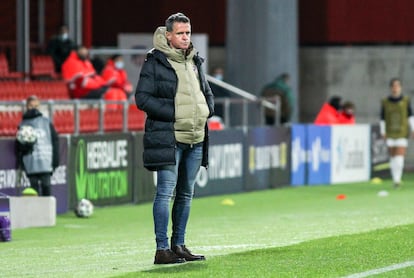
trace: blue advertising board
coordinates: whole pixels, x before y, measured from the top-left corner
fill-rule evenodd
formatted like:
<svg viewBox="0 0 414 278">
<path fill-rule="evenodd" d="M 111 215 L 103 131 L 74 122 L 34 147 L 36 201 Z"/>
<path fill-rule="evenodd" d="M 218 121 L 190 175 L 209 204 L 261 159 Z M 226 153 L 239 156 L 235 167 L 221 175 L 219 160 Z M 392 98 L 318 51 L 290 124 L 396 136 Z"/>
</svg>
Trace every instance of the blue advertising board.
<svg viewBox="0 0 414 278">
<path fill-rule="evenodd" d="M 290 184 L 290 128 L 286 127 L 257 127 L 248 129 L 247 138 L 245 153 L 246 153 L 245 176 L 245 189 L 248 190 L 264 189 L 278 187 Z"/>
<path fill-rule="evenodd" d="M 307 182 L 306 174 L 307 170 L 307 130 L 305 125 L 295 124 L 291 126 L 291 186 L 297 186 L 306 184 Z"/>
<path fill-rule="evenodd" d="M 329 184 L 331 179 L 331 126 L 326 126 L 308 125 L 307 128 L 308 163 L 307 171 L 308 169 L 308 184 L 312 185 L 317 184 Z"/>
</svg>

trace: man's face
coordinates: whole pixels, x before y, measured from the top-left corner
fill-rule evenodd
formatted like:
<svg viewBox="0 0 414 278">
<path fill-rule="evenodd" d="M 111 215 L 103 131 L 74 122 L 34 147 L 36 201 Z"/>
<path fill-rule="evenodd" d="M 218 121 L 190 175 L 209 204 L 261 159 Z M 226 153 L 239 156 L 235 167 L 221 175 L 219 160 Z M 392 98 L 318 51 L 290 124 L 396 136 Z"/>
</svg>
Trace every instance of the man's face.
<svg viewBox="0 0 414 278">
<path fill-rule="evenodd" d="M 398 81 L 394 81 L 391 86 L 391 92 L 393 96 L 399 96 L 401 93 L 402 87 L 400 81 L 396 80 Z"/>
<path fill-rule="evenodd" d="M 80 48 L 78 51 L 78 55 L 80 59 L 84 60 L 88 58 L 88 49 L 84 47 Z"/>
<path fill-rule="evenodd" d="M 40 104 L 38 100 L 32 100 L 28 102 L 27 105 L 27 110 L 35 109 L 39 109 L 38 108 Z"/>
<path fill-rule="evenodd" d="M 181 49 L 185 50 L 189 48 L 191 40 L 190 41 L 191 35 L 191 25 L 188 23 L 179 22 L 175 22 L 174 24 L 173 22 L 173 30 L 170 32 L 167 31 L 166 34 L 167 40 L 168 40 L 171 47 L 177 49 Z"/>
</svg>

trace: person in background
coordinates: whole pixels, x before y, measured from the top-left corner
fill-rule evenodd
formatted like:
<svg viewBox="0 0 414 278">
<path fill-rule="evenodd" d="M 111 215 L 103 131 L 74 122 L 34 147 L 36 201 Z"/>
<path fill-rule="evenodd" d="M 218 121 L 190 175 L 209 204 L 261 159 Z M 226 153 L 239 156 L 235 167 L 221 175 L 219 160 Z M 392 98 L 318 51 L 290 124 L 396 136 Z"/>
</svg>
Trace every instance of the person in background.
<svg viewBox="0 0 414 278">
<path fill-rule="evenodd" d="M 264 86 L 261 93 L 262 97 L 274 103 L 276 96 L 279 96 L 281 103 L 281 109 L 280 120 L 282 124 L 290 122 L 293 113 L 294 107 L 294 100 L 292 92 L 289 83 L 290 77 L 288 73 L 283 73 L 270 83 Z M 275 110 L 267 108 L 265 110 L 265 119 L 267 125 L 275 125 Z"/>
<path fill-rule="evenodd" d="M 342 109 L 339 114 L 339 118 L 338 123 L 341 124 L 355 124 L 355 106 L 353 102 L 347 101 L 342 105 Z"/>
<path fill-rule="evenodd" d="M 219 100 L 215 102 L 215 115 L 211 118 L 210 118 L 208 122 L 210 127 L 214 127 L 214 129 L 224 129 L 223 119 L 225 116 L 224 102 Z M 231 92 L 223 87 L 216 84 L 212 82 L 208 82 L 213 93 L 215 98 L 231 98 L 232 96 Z M 211 76 L 220 81 L 224 81 L 224 69 L 221 67 L 214 67 L 212 73 L 211 71 Z"/>
<path fill-rule="evenodd" d="M 17 156 L 19 165 L 25 172 L 30 182 L 30 186 L 37 192 L 39 196 L 51 196 L 51 177 L 54 171 L 59 166 L 59 143 L 57 133 L 53 125 L 48 118 L 44 117 L 39 110 L 40 100 L 35 96 L 30 96 L 26 101 L 26 111 L 23 116 L 23 119 L 19 125 L 19 127 L 26 125 L 32 126 L 36 134 L 37 139 L 33 145 L 24 144 L 18 141 L 16 143 Z"/>
<path fill-rule="evenodd" d="M 102 76 L 104 80 L 108 82 L 109 85 L 113 88 L 117 88 L 123 90 L 128 97 L 132 92 L 132 86 L 128 79 L 127 73 L 124 68 L 124 61 L 122 55 L 113 55 L 107 62 L 102 72 Z"/>
<path fill-rule="evenodd" d="M 59 33 L 50 39 L 46 49 L 46 53 L 50 55 L 52 58 L 55 66 L 55 70 L 57 73 L 61 73 L 61 69 L 62 65 L 69 55 L 72 50 L 76 49 L 76 45 L 69 37 L 69 29 L 65 24 L 59 27 Z"/>
<path fill-rule="evenodd" d="M 73 98 L 90 99 L 98 99 L 102 98 L 106 100 L 126 100 L 126 96 L 123 90 L 116 88 L 111 88 L 110 86 L 115 80 L 115 78 L 104 80 L 101 76 L 97 74 L 92 64 L 88 58 L 88 49 L 84 46 L 79 46 L 76 52 L 73 50 L 62 66 L 62 76 L 67 83 L 68 83 L 69 89 Z"/>
<path fill-rule="evenodd" d="M 411 138 L 414 134 L 414 119 L 412 112 L 410 101 L 410 98 L 402 93 L 402 83 L 400 79 L 396 78 L 392 78 L 389 84 L 390 88 L 390 95 L 387 97 L 382 99 L 381 105 L 380 126 L 380 134 L 386 139 L 386 143 L 388 147 L 390 159 L 390 169 L 395 189 L 400 187 L 404 166 L 404 159 L 408 143 L 408 138 L 411 132 Z"/>
<path fill-rule="evenodd" d="M 223 68 L 219 67 L 216 67 L 213 69 L 212 76 L 218 80 L 223 81 L 224 79 L 224 72 Z"/>
<path fill-rule="evenodd" d="M 137 107 L 146 112 L 147 116 L 145 127 L 143 160 L 146 168 L 153 171 L 157 171 L 157 183 L 153 209 L 156 243 L 156 250 L 154 264 L 166 264 L 181 263 L 186 261 L 205 260 L 204 255 L 195 255 L 185 246 L 185 236 L 194 190 L 195 180 L 201 166 L 208 166 L 208 132 L 207 119 L 214 115 L 214 98 L 202 68 L 203 59 L 199 57 L 191 41 L 191 30 L 190 19 L 182 13 L 176 13 L 167 18 L 165 27 L 158 27 L 153 35 L 154 49 L 149 52 L 140 74 L 135 96 Z M 170 202 L 176 191 L 171 215 L 172 219 L 172 235 L 170 244 L 167 235 L 169 219 Z"/>
<path fill-rule="evenodd" d="M 313 124 L 320 125 L 339 124 L 340 122 L 340 114 L 342 109 L 342 105 L 341 102 L 342 98 L 339 96 L 332 96 L 329 100 L 328 102 L 324 103 L 318 114 Z"/>
</svg>

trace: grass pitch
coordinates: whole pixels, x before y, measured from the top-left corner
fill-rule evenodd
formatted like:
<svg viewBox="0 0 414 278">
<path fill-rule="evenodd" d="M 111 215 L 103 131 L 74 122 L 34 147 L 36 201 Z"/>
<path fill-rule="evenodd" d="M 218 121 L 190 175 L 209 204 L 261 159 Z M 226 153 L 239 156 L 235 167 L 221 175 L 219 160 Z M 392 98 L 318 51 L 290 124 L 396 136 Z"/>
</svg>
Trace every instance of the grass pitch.
<svg viewBox="0 0 414 278">
<path fill-rule="evenodd" d="M 326 186 L 312 186 L 278 189 L 231 195 L 194 199 L 187 231 L 187 244 L 194 252 L 206 255 L 207 261 L 168 266 L 153 266 L 155 247 L 152 219 L 152 204 L 95 208 L 95 214 L 89 219 L 76 218 L 73 213 L 58 216 L 56 226 L 51 228 L 35 228 L 15 230 L 10 243 L 0 243 L 0 277 L 343 277 L 414 260 L 414 174 L 406 174 L 403 189 L 393 190 L 390 182 L 386 181 L 381 184 L 362 183 Z M 414 277 L 414 268 L 409 266 L 395 270 L 388 270 L 374 277 Z M 377 193 L 386 189 L 390 195 L 380 198 Z M 229 198 L 235 203 L 227 202 L 221 202 Z"/>
</svg>

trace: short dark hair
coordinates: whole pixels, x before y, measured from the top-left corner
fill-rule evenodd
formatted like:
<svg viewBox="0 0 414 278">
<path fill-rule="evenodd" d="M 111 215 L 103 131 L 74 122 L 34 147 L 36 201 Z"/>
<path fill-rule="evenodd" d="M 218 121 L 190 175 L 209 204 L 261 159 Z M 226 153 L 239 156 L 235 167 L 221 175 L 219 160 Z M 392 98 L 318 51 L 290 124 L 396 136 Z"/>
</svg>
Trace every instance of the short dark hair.
<svg viewBox="0 0 414 278">
<path fill-rule="evenodd" d="M 337 110 L 340 110 L 342 107 L 342 103 L 341 105 L 342 98 L 339 96 L 332 96 L 329 100 L 329 104 Z"/>
<path fill-rule="evenodd" d="M 402 83 L 400 79 L 398 78 L 392 78 L 389 83 L 389 86 L 392 87 L 394 83 L 398 81 L 402 86 Z"/>
<path fill-rule="evenodd" d="M 176 22 L 186 23 L 190 23 L 190 19 L 182 13 L 177 13 L 170 15 L 167 19 L 165 23 L 166 27 L 166 31 L 171 32 L 173 29 L 173 24 Z"/>
</svg>

